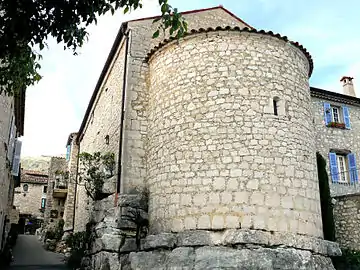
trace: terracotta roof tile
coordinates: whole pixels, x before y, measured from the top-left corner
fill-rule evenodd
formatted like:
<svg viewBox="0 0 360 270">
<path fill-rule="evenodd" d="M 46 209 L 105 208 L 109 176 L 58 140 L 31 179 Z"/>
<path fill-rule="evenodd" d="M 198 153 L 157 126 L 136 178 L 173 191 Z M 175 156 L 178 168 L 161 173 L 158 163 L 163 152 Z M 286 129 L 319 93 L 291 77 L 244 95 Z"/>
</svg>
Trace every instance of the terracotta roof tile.
<svg viewBox="0 0 360 270">
<path fill-rule="evenodd" d="M 29 183 L 42 184 L 46 184 L 48 181 L 48 175 L 38 171 L 24 170 L 22 170 L 21 173 L 21 182 L 24 183 Z"/>
</svg>

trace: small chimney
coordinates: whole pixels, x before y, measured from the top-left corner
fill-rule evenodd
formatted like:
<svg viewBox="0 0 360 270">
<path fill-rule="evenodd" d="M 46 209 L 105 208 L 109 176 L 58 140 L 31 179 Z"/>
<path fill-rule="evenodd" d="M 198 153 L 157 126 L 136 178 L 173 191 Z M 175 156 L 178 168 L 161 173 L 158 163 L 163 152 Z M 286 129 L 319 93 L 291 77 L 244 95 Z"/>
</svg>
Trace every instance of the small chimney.
<svg viewBox="0 0 360 270">
<path fill-rule="evenodd" d="M 353 77 L 343 76 L 340 81 L 343 82 L 343 94 L 351 96 L 356 97 L 356 96 L 353 83 L 352 80 L 354 79 Z"/>
</svg>

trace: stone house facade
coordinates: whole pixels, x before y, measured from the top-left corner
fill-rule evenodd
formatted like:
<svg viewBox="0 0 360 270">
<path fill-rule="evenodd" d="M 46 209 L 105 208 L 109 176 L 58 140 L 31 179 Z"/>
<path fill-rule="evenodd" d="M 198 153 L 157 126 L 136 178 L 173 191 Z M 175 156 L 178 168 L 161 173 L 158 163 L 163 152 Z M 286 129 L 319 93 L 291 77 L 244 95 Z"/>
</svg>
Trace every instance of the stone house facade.
<svg viewBox="0 0 360 270">
<path fill-rule="evenodd" d="M 20 186 L 15 189 L 14 206 L 20 211 L 20 215 L 30 215 L 40 220 L 44 220 L 44 214 L 46 203 L 46 198 L 48 183 L 48 175 L 40 172 L 35 171 L 21 170 L 21 181 Z"/>
<path fill-rule="evenodd" d="M 49 167 L 49 176 L 47 185 L 48 185 L 46 197 L 47 197 L 44 215 L 44 223 L 46 227 L 49 226 L 51 227 L 56 226 L 58 220 L 63 219 L 65 208 L 65 204 L 67 196 L 67 190 L 68 184 L 63 173 L 67 171 L 67 165 L 65 157 L 51 157 Z"/>
<path fill-rule="evenodd" d="M 114 152 L 117 163 L 114 194 L 128 195 L 149 191 L 149 227 L 148 250 L 141 252 L 124 251 L 124 257 L 112 265 L 111 270 L 126 261 L 134 269 L 159 269 L 177 257 L 176 267 L 190 266 L 200 269 L 211 262 L 212 257 L 225 264 L 225 259 L 250 254 L 267 258 L 270 262 L 264 269 L 274 269 L 277 259 L 271 253 L 280 246 L 294 248 L 290 256 L 295 264 L 287 269 L 333 269 L 328 256 L 339 255 L 337 244 L 323 240 L 319 190 L 315 155 L 317 151 L 327 158 L 332 197 L 353 193 L 357 191 L 359 159 L 358 134 L 360 112 L 351 77 L 342 78 L 344 93 L 340 94 L 308 86 L 313 67 L 312 58 L 303 46 L 271 31 L 256 30 L 222 7 L 182 13 L 189 24 L 189 32 L 178 41 L 167 36 L 153 39 L 151 34 L 158 28 L 151 17 L 123 23 L 99 79 L 79 130 L 68 144 L 74 153 Z M 75 185 L 73 231 L 83 231 L 92 217 L 89 206 L 94 205 L 81 186 Z M 111 261 L 118 257 L 117 246 L 111 255 L 104 241 L 103 248 L 95 251 L 98 264 L 105 258 Z M 99 238 L 120 239 L 121 232 L 102 234 Z M 253 244 L 272 249 L 260 254 L 252 249 Z M 232 250 L 233 245 L 251 244 L 240 251 Z M 309 259 L 306 263 L 298 261 L 305 249 Z M 115 195 L 114 200 L 120 211 L 124 202 Z M 177 238 L 179 250 L 165 240 Z M 111 218 L 120 221 L 116 210 Z M 241 265 L 245 262 L 240 259 L 231 263 Z M 107 202 L 104 210 L 112 208 L 111 202 Z M 184 237 L 185 232 L 192 232 L 191 237 Z M 120 228 L 111 224 L 112 231 Z M 71 169 L 75 178 L 77 169 Z M 164 253 L 164 246 L 170 250 Z"/>
<path fill-rule="evenodd" d="M 13 212 L 13 205 L 14 189 L 19 183 L 20 154 L 21 152 L 21 141 L 17 139 L 24 134 L 24 123 L 25 101 L 25 91 L 22 91 L 18 94 L 11 97 L 5 95 L 4 93 L 0 94 L 0 176 L 0 230 L 2 237 L 0 237 L 0 253 L 5 244 L 7 232 L 10 228 L 10 224 L 7 220 L 10 212 Z"/>
</svg>

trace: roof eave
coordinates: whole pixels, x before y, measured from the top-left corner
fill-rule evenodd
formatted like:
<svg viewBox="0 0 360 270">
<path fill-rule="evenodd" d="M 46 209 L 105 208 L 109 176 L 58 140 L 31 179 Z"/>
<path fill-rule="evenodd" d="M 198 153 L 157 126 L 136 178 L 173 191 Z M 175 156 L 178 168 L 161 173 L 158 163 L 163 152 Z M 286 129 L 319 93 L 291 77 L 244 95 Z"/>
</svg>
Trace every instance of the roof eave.
<svg viewBox="0 0 360 270">
<path fill-rule="evenodd" d="M 93 93 L 90 100 L 82 122 L 79 131 L 77 132 L 79 136 L 78 135 L 77 139 L 78 144 L 81 140 L 83 131 L 84 131 L 87 121 L 92 109 L 92 107 L 95 101 L 103 81 L 114 57 L 118 48 L 119 45 L 127 29 L 127 22 L 123 22 L 125 23 L 122 23 L 119 30 L 108 56 L 102 71 L 96 85 Z"/>
<path fill-rule="evenodd" d="M 197 9 L 188 11 L 180 12 L 183 15 L 191 14 L 201 12 L 213 10 L 217 9 L 221 9 L 240 22 L 246 25 L 247 27 L 252 28 L 254 28 L 241 19 L 227 9 L 225 8 L 221 5 L 218 6 L 212 7 L 211 8 Z M 161 15 L 157 15 L 157 16 L 148 17 L 136 19 L 128 21 L 128 22 L 132 22 L 148 20 L 154 20 L 161 17 Z"/>
<path fill-rule="evenodd" d="M 311 96 L 319 98 L 326 99 L 332 101 L 340 102 L 353 105 L 360 106 L 360 98 L 355 97 L 334 92 L 318 88 L 314 87 L 310 87 L 310 90 Z"/>
</svg>

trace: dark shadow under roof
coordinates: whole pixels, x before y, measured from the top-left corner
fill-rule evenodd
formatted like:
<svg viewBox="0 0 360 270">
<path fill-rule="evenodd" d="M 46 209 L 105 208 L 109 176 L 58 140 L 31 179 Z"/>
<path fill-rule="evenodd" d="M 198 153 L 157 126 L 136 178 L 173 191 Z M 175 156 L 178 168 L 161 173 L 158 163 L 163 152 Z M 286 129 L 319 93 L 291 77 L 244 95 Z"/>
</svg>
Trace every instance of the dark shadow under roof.
<svg viewBox="0 0 360 270">
<path fill-rule="evenodd" d="M 326 100 L 338 102 L 352 105 L 359 106 L 360 106 L 360 98 L 355 97 L 343 94 L 330 91 L 314 87 L 310 87 L 311 96 L 316 97 L 322 99 L 326 99 Z"/>
</svg>

